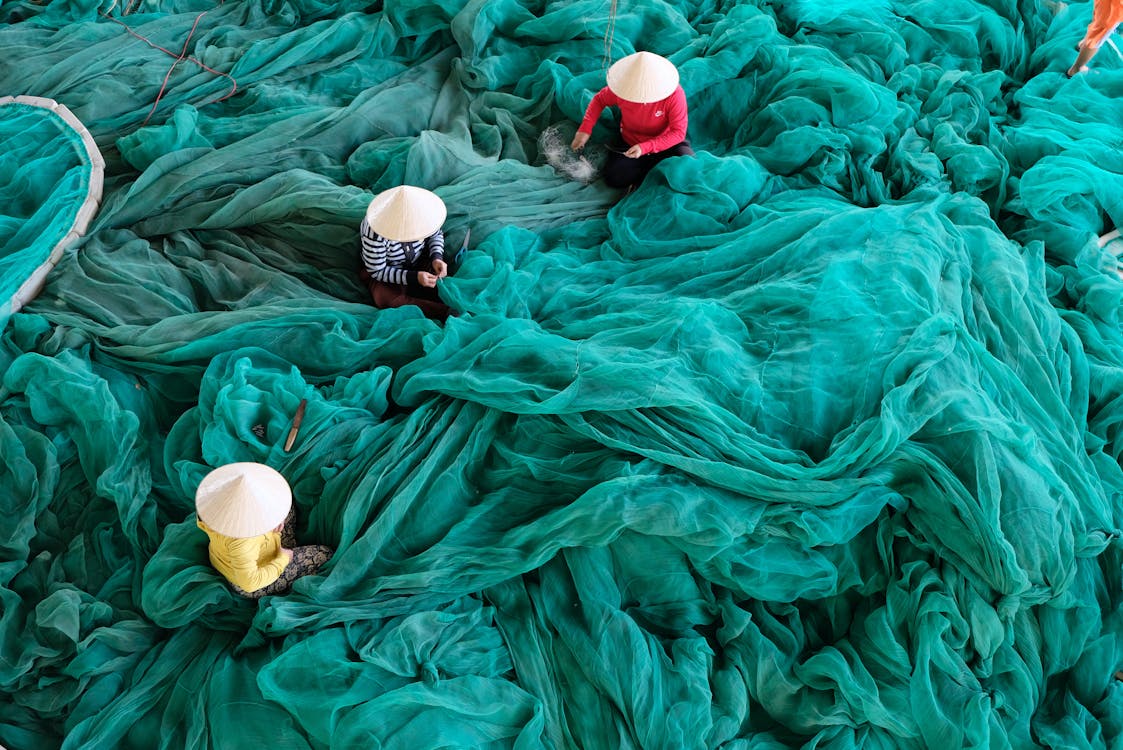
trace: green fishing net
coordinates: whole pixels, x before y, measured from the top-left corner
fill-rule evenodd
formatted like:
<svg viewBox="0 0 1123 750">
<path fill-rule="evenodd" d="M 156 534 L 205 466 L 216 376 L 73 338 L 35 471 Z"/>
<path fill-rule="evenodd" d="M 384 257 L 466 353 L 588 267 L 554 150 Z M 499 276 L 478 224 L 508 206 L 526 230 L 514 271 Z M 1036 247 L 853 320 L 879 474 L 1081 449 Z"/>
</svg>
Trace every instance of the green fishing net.
<svg viewBox="0 0 1123 750">
<path fill-rule="evenodd" d="M 1123 220 L 1123 61 L 1106 45 L 1083 76 L 1065 78 L 1092 7 L 1009 0 L 766 1 L 316 0 L 3 0 L 0 4 L 0 95 L 47 97 L 70 108 L 105 157 L 104 201 L 83 237 L 72 241 L 37 299 L 2 319 L 0 373 L 0 744 L 11 750 L 99 748 L 578 748 L 589 749 L 1112 748 L 1123 734 L 1123 520 L 1123 283 L 1097 239 Z M 571 132 L 611 61 L 641 48 L 668 56 L 681 70 L 696 157 L 666 160 L 629 196 L 558 169 L 539 136 Z M 194 487 L 212 466 L 254 460 L 276 467 L 294 487 L 297 540 L 338 550 L 321 575 L 299 579 L 290 595 L 241 600 L 211 567 L 193 512 Z M 471 230 L 472 248 L 440 293 L 460 314 L 441 327 L 411 308 L 375 310 L 357 276 L 359 223 L 372 194 L 404 182 L 435 190 L 447 203 L 450 246 Z M 7 290 L 54 248 L 83 165 L 67 141 L 0 107 L 0 263 L 14 257 L 7 220 L 15 216 L 28 257 L 2 267 Z M 308 410 L 291 451 L 283 447 L 300 400 Z M 606 114 L 592 140 L 603 145 L 613 126 Z"/>
</svg>

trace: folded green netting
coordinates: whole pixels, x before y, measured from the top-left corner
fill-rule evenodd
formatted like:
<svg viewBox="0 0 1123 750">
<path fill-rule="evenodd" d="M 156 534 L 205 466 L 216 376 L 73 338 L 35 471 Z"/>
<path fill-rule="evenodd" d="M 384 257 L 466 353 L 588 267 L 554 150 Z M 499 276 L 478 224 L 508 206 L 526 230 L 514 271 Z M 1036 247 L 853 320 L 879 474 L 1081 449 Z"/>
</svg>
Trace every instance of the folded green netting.
<svg viewBox="0 0 1123 750">
<path fill-rule="evenodd" d="M 11 750 L 99 748 L 574 748 L 593 749 L 1114 748 L 1123 734 L 1123 419 L 1123 284 L 1107 233 L 1123 222 L 1123 60 L 1105 47 L 1086 75 L 1065 79 L 1092 4 L 954 0 L 851 2 L 432 0 L 368 1 L 6 0 L 0 4 L 0 94 L 49 98 L 70 110 L 105 157 L 104 198 L 84 237 L 71 242 L 37 299 L 4 320 L 0 349 L 0 745 Z M 639 49 L 667 55 L 680 69 L 697 157 L 666 160 L 629 196 L 566 169 L 549 134 L 570 133 L 613 60 Z M 300 579 L 288 596 L 241 600 L 211 567 L 192 504 L 196 484 L 215 465 L 263 461 L 293 485 L 298 540 L 338 550 L 322 575 Z M 373 194 L 404 182 L 435 190 L 447 204 L 450 245 L 471 229 L 471 251 L 440 292 L 460 314 L 441 327 L 413 308 L 375 310 L 358 278 L 358 225 Z M 0 214 L 24 221 L 22 247 L 55 248 L 87 190 L 73 134 L 43 131 L 0 105 Z M 300 400 L 308 407 L 292 451 L 283 447 Z M 17 289 L 42 259 L 0 277 Z M 593 134 L 597 145 L 612 133 L 607 117 Z"/>
</svg>

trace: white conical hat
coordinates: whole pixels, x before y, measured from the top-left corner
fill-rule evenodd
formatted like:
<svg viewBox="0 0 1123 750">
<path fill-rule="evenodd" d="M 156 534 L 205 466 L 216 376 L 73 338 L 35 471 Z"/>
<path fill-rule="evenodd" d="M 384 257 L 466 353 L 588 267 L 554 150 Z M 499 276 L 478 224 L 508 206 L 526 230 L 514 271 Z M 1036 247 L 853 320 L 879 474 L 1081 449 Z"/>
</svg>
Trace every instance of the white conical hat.
<svg viewBox="0 0 1123 750">
<path fill-rule="evenodd" d="M 620 59 L 611 66 L 607 73 L 607 84 L 611 91 L 621 98 L 631 102 L 644 103 L 657 102 L 670 96 L 679 85 L 679 75 L 677 69 L 668 59 L 653 53 L 641 51 Z"/>
<path fill-rule="evenodd" d="M 215 531 L 228 537 L 243 538 L 265 534 L 286 519 L 292 503 L 291 489 L 282 475 L 270 467 L 260 463 L 243 462 L 223 465 L 213 470 L 204 477 L 196 492 L 196 507 L 198 518 Z"/>
<path fill-rule="evenodd" d="M 387 239 L 399 242 L 413 242 L 426 238 L 438 230 L 443 224 L 447 214 L 444 202 L 433 192 L 419 187 L 404 185 L 380 192 L 369 204 L 366 214 L 367 223 L 374 232 Z"/>
</svg>

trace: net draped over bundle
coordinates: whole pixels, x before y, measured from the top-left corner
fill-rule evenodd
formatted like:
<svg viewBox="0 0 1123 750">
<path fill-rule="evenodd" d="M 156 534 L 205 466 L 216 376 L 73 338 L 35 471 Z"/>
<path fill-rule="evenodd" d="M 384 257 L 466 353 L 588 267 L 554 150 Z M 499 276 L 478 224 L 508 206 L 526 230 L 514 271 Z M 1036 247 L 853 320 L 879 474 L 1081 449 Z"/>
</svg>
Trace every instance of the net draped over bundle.
<svg viewBox="0 0 1123 750">
<path fill-rule="evenodd" d="M 302 1 L 22 0 L 0 4 L 0 94 L 46 96 L 67 106 L 89 130 L 106 160 L 103 206 L 24 311 L 4 317 L 0 351 L 0 741 L 9 750 L 48 748 L 723 748 L 1108 748 L 1123 735 L 1122 519 L 1123 285 L 1095 238 L 1123 220 L 1123 66 L 1105 49 L 1084 77 L 1064 78 L 1091 15 L 1091 2 L 1057 6 L 1008 0 L 617 3 L 496 0 Z M 576 123 L 604 78 L 606 30 L 612 59 L 647 49 L 675 62 L 690 105 L 690 138 L 698 156 L 663 161 L 631 196 L 558 173 L 539 150 L 539 135 L 559 123 Z M 337 549 L 324 575 L 301 579 L 287 597 L 238 599 L 208 563 L 205 535 L 195 527 L 193 491 L 212 466 L 252 460 L 276 467 L 293 486 L 298 541 Z M 413 308 L 375 310 L 357 277 L 359 224 L 372 194 L 405 182 L 437 191 L 447 205 L 450 248 L 471 228 L 472 250 L 440 292 L 461 314 L 440 327 Z M 282 449 L 300 399 L 308 406 L 292 451 Z M 592 139 L 604 144 L 614 127 L 606 115 Z M 36 182 L 47 201 L 57 183 Z"/>
<path fill-rule="evenodd" d="M 98 205 L 104 163 L 89 134 L 66 108 L 51 100 L 38 97 L 0 97 L 0 142 L 4 143 L 0 157 L 0 191 L 0 319 L 5 319 L 38 293 L 46 277 L 68 246 L 84 232 Z"/>
</svg>

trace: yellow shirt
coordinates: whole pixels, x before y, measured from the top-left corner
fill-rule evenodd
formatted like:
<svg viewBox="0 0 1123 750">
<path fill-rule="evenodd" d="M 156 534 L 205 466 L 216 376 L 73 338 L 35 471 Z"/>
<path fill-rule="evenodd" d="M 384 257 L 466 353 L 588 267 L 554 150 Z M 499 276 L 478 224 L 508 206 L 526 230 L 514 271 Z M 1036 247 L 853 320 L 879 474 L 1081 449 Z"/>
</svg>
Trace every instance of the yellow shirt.
<svg viewBox="0 0 1123 750">
<path fill-rule="evenodd" d="M 290 555 L 281 551 L 280 534 L 272 531 L 261 535 L 245 538 L 228 537 L 213 530 L 199 519 L 196 524 L 210 537 L 209 556 L 215 568 L 232 583 L 247 592 L 255 591 L 276 581 L 291 559 Z"/>
</svg>

